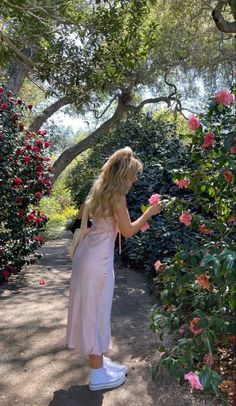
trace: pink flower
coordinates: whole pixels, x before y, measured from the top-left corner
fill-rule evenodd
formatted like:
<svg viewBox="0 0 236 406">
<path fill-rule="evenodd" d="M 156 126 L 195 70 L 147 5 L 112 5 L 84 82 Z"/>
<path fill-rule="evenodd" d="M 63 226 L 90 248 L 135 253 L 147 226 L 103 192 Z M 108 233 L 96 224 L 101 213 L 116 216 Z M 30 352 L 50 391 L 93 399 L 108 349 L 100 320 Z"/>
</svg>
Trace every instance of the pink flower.
<svg viewBox="0 0 236 406">
<path fill-rule="evenodd" d="M 189 330 L 195 335 L 197 335 L 202 333 L 204 329 L 202 328 L 197 328 L 196 326 L 201 319 L 198 317 L 194 317 L 191 321 L 189 326 Z"/>
<path fill-rule="evenodd" d="M 159 202 L 161 197 L 162 196 L 158 194 L 154 194 L 148 199 L 150 200 L 148 200 L 151 205 L 152 205 Z"/>
<path fill-rule="evenodd" d="M 200 122 L 195 115 L 191 115 L 188 120 L 188 124 L 189 128 L 191 131 L 195 131 L 197 129 L 201 126 Z"/>
<path fill-rule="evenodd" d="M 142 232 L 144 232 L 150 228 L 150 227 L 148 223 L 145 223 L 140 230 Z"/>
<path fill-rule="evenodd" d="M 162 264 L 160 260 L 158 260 L 154 263 L 154 267 L 157 272 L 160 271 L 164 270 L 166 268 L 166 264 Z"/>
<path fill-rule="evenodd" d="M 210 353 L 208 353 L 204 355 L 204 359 L 203 360 L 205 364 L 210 366 L 214 364 L 214 362 L 213 355 Z"/>
<path fill-rule="evenodd" d="M 215 136 L 213 132 L 208 132 L 210 133 L 205 134 L 204 141 L 202 145 L 200 146 L 203 148 L 208 148 L 213 146 Z"/>
<path fill-rule="evenodd" d="M 184 224 L 185 226 L 189 226 L 191 223 L 192 219 L 192 215 L 187 211 L 186 211 L 184 212 L 183 212 L 179 218 L 180 222 Z"/>
<path fill-rule="evenodd" d="M 231 147 L 230 150 L 232 154 L 236 154 L 236 145 L 235 145 Z"/>
<path fill-rule="evenodd" d="M 199 379 L 199 376 L 193 372 L 191 370 L 190 372 L 184 375 L 184 379 L 189 381 L 190 385 L 191 383 L 192 388 L 203 390 L 204 388 Z"/>
<path fill-rule="evenodd" d="M 183 178 L 185 179 L 178 179 L 174 182 L 181 188 L 188 188 L 190 181 L 188 178 Z"/>
<path fill-rule="evenodd" d="M 184 335 L 186 331 L 186 329 L 185 328 L 181 328 L 179 331 L 181 335 Z"/>
<path fill-rule="evenodd" d="M 8 108 L 6 107 L 8 107 L 6 103 L 2 103 L 1 106 L 2 111 L 3 110 Z"/>
<path fill-rule="evenodd" d="M 235 98 L 233 94 L 227 89 L 224 89 L 215 94 L 215 99 L 217 104 L 222 104 L 226 106 L 228 106 L 233 102 Z"/>
</svg>

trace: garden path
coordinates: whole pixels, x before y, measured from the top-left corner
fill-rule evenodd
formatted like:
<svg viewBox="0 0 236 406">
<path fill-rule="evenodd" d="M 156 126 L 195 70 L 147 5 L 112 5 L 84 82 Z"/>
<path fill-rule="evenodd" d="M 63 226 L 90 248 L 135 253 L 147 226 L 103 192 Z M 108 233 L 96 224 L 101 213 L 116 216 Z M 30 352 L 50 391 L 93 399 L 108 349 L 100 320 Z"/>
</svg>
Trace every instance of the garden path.
<svg viewBox="0 0 236 406">
<path fill-rule="evenodd" d="M 28 267 L 6 287 L 0 289 L 1 336 L 0 347 L 1 360 L 0 365 L 0 406 L 151 406 L 210 406 L 219 404 L 212 400 L 206 401 L 200 394 L 196 400 L 186 386 L 181 387 L 166 373 L 159 373 L 156 383 L 152 380 L 150 370 L 151 361 L 158 358 L 158 337 L 150 331 L 148 318 L 155 299 L 148 294 L 147 279 L 145 275 L 123 268 L 116 269 L 116 284 L 112 314 L 112 332 L 114 348 L 112 359 L 125 364 L 130 368 L 126 383 L 116 390 L 90 392 L 87 385 L 89 372 L 85 358 L 76 351 L 67 349 L 63 344 L 65 332 L 71 265 L 67 251 L 70 233 L 65 233 L 60 239 L 49 241 L 41 249 L 43 256 L 39 263 Z M 39 285 L 40 278 L 45 281 L 45 285 Z"/>
</svg>

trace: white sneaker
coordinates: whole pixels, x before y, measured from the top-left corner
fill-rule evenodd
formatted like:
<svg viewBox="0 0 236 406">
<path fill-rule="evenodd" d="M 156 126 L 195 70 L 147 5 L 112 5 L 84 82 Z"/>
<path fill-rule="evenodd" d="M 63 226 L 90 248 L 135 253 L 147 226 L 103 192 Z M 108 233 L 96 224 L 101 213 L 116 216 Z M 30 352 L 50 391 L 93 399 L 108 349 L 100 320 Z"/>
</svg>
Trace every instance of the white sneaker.
<svg viewBox="0 0 236 406">
<path fill-rule="evenodd" d="M 91 369 L 90 372 L 89 389 L 92 391 L 104 389 L 108 389 L 117 387 L 121 385 L 125 382 L 126 378 L 124 374 L 121 372 L 115 372 L 107 370 L 105 367 L 103 367 L 99 369 Z"/>
<path fill-rule="evenodd" d="M 116 363 L 112 362 L 112 360 L 110 358 L 103 356 L 103 363 L 106 368 L 110 371 L 117 372 L 121 372 L 127 375 L 128 369 L 125 365 L 123 365 Z"/>
</svg>

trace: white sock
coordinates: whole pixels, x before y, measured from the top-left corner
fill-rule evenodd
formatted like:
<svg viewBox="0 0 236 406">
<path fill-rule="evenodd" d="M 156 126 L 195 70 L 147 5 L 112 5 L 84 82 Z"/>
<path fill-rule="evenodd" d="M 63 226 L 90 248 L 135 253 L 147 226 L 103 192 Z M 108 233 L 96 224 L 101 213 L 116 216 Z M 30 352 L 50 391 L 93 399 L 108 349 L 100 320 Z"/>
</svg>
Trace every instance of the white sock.
<svg viewBox="0 0 236 406">
<path fill-rule="evenodd" d="M 90 370 L 91 374 L 95 374 L 101 372 L 102 372 L 103 368 L 103 366 L 100 368 L 95 368 L 97 369 L 93 368 L 90 368 Z"/>
</svg>

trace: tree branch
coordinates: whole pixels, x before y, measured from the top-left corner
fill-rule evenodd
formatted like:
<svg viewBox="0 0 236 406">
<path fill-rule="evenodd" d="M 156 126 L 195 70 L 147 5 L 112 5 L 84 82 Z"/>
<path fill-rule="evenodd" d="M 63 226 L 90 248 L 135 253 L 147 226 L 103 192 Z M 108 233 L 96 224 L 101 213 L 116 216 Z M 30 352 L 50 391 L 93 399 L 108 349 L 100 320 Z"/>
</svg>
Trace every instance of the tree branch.
<svg viewBox="0 0 236 406">
<path fill-rule="evenodd" d="M 16 47 L 8 36 L 0 29 L 0 40 L 6 42 L 10 48 L 25 65 L 29 68 L 33 69 L 37 68 L 37 64 L 28 58 Z"/>
<path fill-rule="evenodd" d="M 37 131 L 49 117 L 50 117 L 58 110 L 62 107 L 73 102 L 67 97 L 65 96 L 63 97 L 52 104 L 44 110 L 41 114 L 36 117 L 29 127 L 29 131 Z"/>
<path fill-rule="evenodd" d="M 223 32 L 228 33 L 236 33 L 236 21 L 232 22 L 226 21 L 223 16 L 222 14 L 222 10 L 225 4 L 225 1 L 221 0 L 219 0 L 215 8 L 212 12 L 212 17 L 218 29 Z M 227 2 L 230 6 L 232 11 L 232 2 Z"/>
<path fill-rule="evenodd" d="M 106 121 L 98 128 L 87 137 L 68 149 L 63 152 L 56 161 L 53 166 L 55 170 L 55 173 L 53 183 L 63 171 L 78 155 L 92 146 L 96 143 L 101 135 L 106 132 L 113 128 L 116 124 L 120 122 L 123 117 L 128 110 L 127 103 L 131 97 L 132 89 L 128 91 L 127 89 L 122 95 L 118 97 L 118 104 L 116 109 L 112 117 Z"/>
</svg>

